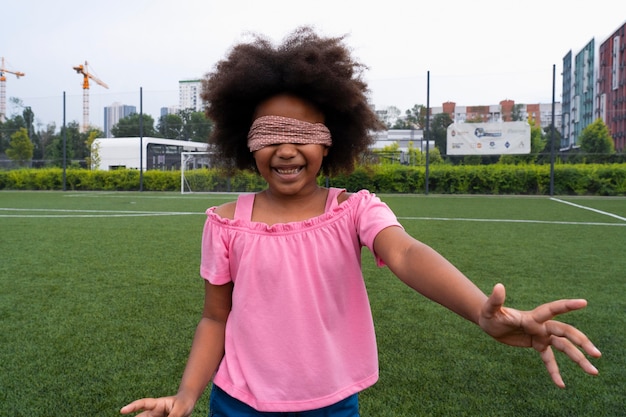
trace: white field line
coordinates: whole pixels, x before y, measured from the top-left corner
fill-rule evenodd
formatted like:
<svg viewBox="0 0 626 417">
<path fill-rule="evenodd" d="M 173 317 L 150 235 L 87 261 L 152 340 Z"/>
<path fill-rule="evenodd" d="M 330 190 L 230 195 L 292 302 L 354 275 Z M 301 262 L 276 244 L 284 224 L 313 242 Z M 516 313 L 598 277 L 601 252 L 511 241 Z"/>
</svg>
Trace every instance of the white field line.
<svg viewBox="0 0 626 417">
<path fill-rule="evenodd" d="M 577 204 L 556 198 L 551 198 L 552 201 L 554 201 L 569 205 L 586 210 L 587 210 L 618 219 L 622 221 L 626 222 L 626 217 L 624 217 L 617 215 L 613 213 L 607 212 L 589 207 Z"/>
<path fill-rule="evenodd" d="M 0 208 L 0 218 L 84 218 L 127 217 L 166 216 L 187 215 L 205 215 L 205 212 L 161 212 L 139 211 L 101 210 L 81 210 L 59 209 L 36 209 Z M 491 222 L 494 223 L 521 223 L 575 225 L 602 226 L 626 226 L 626 223 L 584 222 L 560 221 L 527 220 L 519 219 L 490 219 L 468 218 L 426 217 L 416 217 L 398 216 L 399 220 L 453 221 Z M 602 211 L 556 199 L 554 200 L 617 218 L 626 222 L 626 218 Z M 24 212 L 29 214 L 4 214 L 1 212 Z M 47 214 L 37 214 L 44 211 Z"/>
<path fill-rule="evenodd" d="M 135 211 L 92 210 L 47 209 L 29 209 L 7 208 L 0 208 L 0 217 L 3 218 L 9 217 L 26 218 L 59 218 L 63 217 L 70 218 L 120 217 L 135 217 L 158 216 L 195 215 L 204 214 L 199 212 L 157 212 Z M 27 212 L 36 214 L 3 214 L 2 212 Z M 48 214 L 37 214 L 41 212 L 45 212 Z M 64 213 L 62 214 L 55 214 L 57 213 Z"/>
<path fill-rule="evenodd" d="M 186 199 L 199 199 L 206 200 L 210 198 L 212 200 L 234 200 L 239 193 L 232 193 L 220 192 L 218 193 L 205 193 L 193 195 L 189 194 L 184 197 Z M 65 198 L 129 198 L 129 196 L 117 193 L 118 192 L 101 192 L 103 193 L 93 194 L 88 193 L 82 194 L 72 194 L 64 195 Z M 132 198 L 137 199 L 179 199 L 181 198 L 180 194 L 176 195 L 166 195 L 162 196 L 148 195 L 133 195 Z"/>
<path fill-rule="evenodd" d="M 441 221 L 457 221 L 480 222 L 507 223 L 519 223 L 548 224 L 571 225 L 601 226 L 622 226 L 626 227 L 626 223 L 615 223 L 593 222 L 584 222 L 562 221 L 553 221 L 531 220 L 509 219 L 484 219 L 462 218 L 427 217 L 397 217 L 401 220 L 418 220 Z"/>
</svg>

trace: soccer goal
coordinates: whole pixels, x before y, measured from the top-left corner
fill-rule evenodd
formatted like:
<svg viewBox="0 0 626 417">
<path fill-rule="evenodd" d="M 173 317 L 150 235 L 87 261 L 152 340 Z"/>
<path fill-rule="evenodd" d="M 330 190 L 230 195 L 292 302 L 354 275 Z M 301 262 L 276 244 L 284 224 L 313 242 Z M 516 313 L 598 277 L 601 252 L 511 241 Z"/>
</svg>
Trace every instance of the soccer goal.
<svg viewBox="0 0 626 417">
<path fill-rule="evenodd" d="M 213 153 L 209 152 L 181 152 L 181 193 L 184 194 L 200 192 L 212 192 L 215 185 L 209 174 L 208 168 L 212 167 Z"/>
</svg>

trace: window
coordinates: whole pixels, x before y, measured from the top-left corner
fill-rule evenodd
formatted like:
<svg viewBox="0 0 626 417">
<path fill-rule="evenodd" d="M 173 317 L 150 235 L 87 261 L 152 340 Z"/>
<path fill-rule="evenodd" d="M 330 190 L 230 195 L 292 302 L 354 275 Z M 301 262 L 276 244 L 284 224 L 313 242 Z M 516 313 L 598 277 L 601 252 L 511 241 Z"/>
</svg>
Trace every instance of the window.
<svg viewBox="0 0 626 417">
<path fill-rule="evenodd" d="M 616 35 L 613 39 L 612 63 L 611 75 L 612 89 L 617 91 L 619 84 L 619 61 L 620 41 L 620 37 Z"/>
</svg>

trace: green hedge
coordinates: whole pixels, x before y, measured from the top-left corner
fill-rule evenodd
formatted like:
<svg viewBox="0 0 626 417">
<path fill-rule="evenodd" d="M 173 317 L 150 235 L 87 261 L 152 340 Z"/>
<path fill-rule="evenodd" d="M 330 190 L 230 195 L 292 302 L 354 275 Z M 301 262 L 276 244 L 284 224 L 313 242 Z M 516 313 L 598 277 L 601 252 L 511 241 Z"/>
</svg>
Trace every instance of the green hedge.
<svg viewBox="0 0 626 417">
<path fill-rule="evenodd" d="M 440 194 L 515 194 L 546 195 L 550 194 L 550 165 L 509 165 L 495 164 L 493 165 L 434 165 L 429 168 L 429 192 Z M 613 164 L 609 165 L 593 164 L 581 165 L 554 165 L 554 194 L 563 195 L 594 195 L 611 196 L 626 195 L 626 164 Z M 380 193 L 420 193 L 425 191 L 425 167 L 420 167 L 387 166 L 359 167 L 351 175 L 339 176 L 331 180 L 332 185 L 353 191 L 363 188 Z"/>
<path fill-rule="evenodd" d="M 495 165 L 434 165 L 429 168 L 429 192 L 441 194 L 516 194 L 547 195 L 550 191 L 550 167 L 546 165 Z M 626 195 L 626 164 L 569 164 L 554 166 L 554 193 L 560 195 L 594 195 L 611 196 Z M 370 165 L 357 167 L 351 175 L 339 175 L 328 180 L 331 186 L 345 188 L 350 191 L 366 189 L 379 193 L 422 193 L 425 189 L 425 167 L 410 167 L 398 165 Z M 66 189 L 92 191 L 136 191 L 140 189 L 140 173 L 136 170 L 95 171 L 71 168 L 66 170 Z M 228 178 L 221 171 L 204 169 L 190 172 L 187 179 L 199 191 L 223 192 L 227 191 L 242 192 L 258 191 L 264 188 L 264 180 L 253 172 L 240 172 Z M 63 170 L 58 168 L 0 171 L 0 189 L 21 190 L 63 190 Z M 148 191 L 179 191 L 181 187 L 180 171 L 157 171 L 151 170 L 143 172 L 143 190 Z M 320 184 L 326 184 L 326 178 L 319 178 Z"/>
</svg>

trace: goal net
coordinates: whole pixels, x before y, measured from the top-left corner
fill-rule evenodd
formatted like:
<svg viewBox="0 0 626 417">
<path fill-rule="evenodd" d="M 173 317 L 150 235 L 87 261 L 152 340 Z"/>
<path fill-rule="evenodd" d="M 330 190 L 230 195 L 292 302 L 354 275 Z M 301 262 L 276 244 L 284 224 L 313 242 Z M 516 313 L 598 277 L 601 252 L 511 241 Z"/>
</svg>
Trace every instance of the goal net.
<svg viewBox="0 0 626 417">
<path fill-rule="evenodd" d="M 181 152 L 181 194 L 214 191 L 215 185 L 215 179 L 209 172 L 209 168 L 213 167 L 213 154 L 210 152 Z"/>
</svg>

